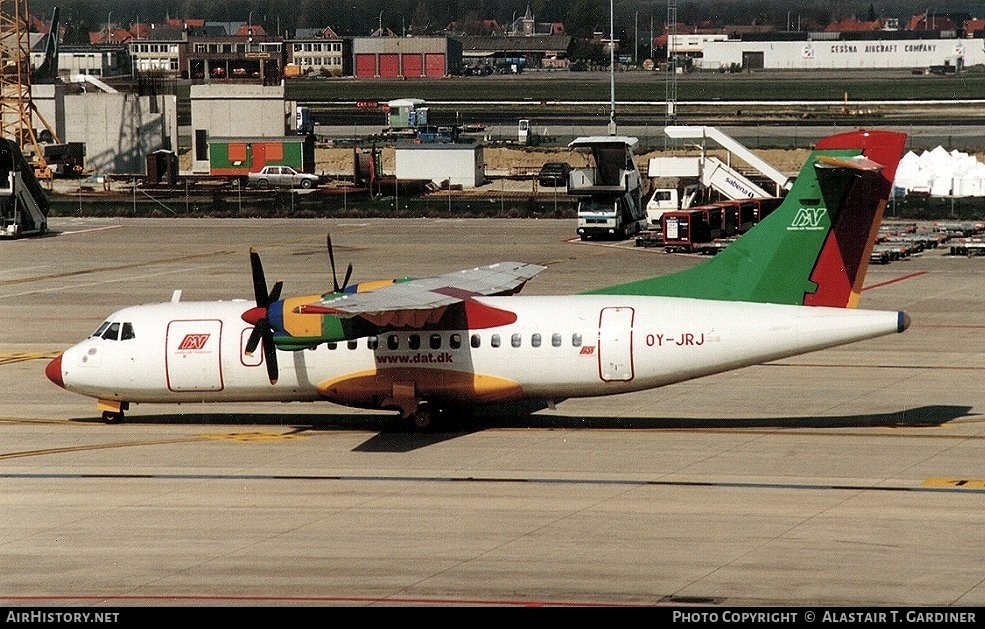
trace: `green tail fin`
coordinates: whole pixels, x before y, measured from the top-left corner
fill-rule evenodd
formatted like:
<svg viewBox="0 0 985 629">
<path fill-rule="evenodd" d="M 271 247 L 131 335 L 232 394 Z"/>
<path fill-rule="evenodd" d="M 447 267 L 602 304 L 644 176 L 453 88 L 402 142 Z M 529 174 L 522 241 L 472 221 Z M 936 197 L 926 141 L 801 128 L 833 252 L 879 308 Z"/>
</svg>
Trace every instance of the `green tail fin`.
<svg viewBox="0 0 985 629">
<path fill-rule="evenodd" d="M 780 206 L 749 231 L 712 258 L 679 272 L 590 291 L 586 294 L 673 296 L 732 301 L 847 307 L 855 307 L 898 163 L 902 156 L 906 138 L 904 133 L 881 131 L 857 131 L 831 136 L 819 141 Z"/>
</svg>

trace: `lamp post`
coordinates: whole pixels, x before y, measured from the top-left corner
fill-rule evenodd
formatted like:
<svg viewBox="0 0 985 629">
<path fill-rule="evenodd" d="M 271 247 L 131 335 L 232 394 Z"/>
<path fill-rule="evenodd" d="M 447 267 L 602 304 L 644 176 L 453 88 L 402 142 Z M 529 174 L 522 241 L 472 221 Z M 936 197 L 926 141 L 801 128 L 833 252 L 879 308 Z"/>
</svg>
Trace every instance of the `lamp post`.
<svg viewBox="0 0 985 629">
<path fill-rule="evenodd" d="M 248 24 L 248 34 L 252 36 L 252 17 L 253 11 L 249 11 Z"/>
<path fill-rule="evenodd" d="M 614 1 L 610 0 L 610 36 L 609 40 L 610 54 L 610 119 L 608 129 L 610 135 L 616 135 L 615 110 L 615 94 L 614 75 L 615 69 L 614 65 L 615 61 L 614 19 L 613 9 Z"/>
<path fill-rule="evenodd" d="M 653 45 L 654 39 L 654 35 L 653 16 L 651 11 L 650 19 L 649 42 L 649 56 L 651 60 L 654 58 L 654 49 Z"/>
<path fill-rule="evenodd" d="M 111 9 L 108 13 L 107 24 L 107 43 L 111 43 L 112 36 L 111 25 L 111 20 L 112 12 Z"/>
</svg>

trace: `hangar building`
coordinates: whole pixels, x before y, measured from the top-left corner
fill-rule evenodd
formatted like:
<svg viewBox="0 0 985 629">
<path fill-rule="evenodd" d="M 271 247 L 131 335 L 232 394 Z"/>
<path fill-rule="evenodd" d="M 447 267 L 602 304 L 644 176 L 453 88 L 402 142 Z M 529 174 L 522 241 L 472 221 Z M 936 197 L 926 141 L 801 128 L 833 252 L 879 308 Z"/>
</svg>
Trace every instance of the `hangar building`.
<svg viewBox="0 0 985 629">
<path fill-rule="evenodd" d="M 738 39 L 725 37 L 720 34 L 708 35 L 693 34 L 676 36 L 674 48 L 678 56 L 690 58 L 695 68 L 706 70 L 720 70 L 740 66 L 745 70 L 877 69 L 920 69 L 951 68 L 959 70 L 964 67 L 985 64 L 985 40 L 982 36 L 958 37 L 956 31 L 872 31 L 868 32 L 789 32 L 752 35 Z"/>
</svg>

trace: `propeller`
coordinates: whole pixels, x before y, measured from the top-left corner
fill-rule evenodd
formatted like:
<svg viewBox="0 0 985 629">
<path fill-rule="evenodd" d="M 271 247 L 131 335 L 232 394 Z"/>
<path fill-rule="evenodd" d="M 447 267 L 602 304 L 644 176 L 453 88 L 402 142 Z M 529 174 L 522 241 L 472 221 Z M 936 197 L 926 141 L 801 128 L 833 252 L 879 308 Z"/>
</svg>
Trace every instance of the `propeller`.
<svg viewBox="0 0 985 629">
<path fill-rule="evenodd" d="M 335 263 L 332 243 L 330 233 L 327 236 L 327 246 L 330 262 L 333 277 L 334 293 L 341 293 L 347 286 L 352 274 L 353 268 L 352 263 L 349 263 L 341 287 L 338 282 Z"/>
<path fill-rule="evenodd" d="M 278 369 L 273 332 L 269 322 L 268 309 L 270 304 L 278 300 L 284 283 L 278 280 L 268 294 L 265 277 L 260 258 L 255 249 L 250 247 L 250 253 L 252 276 L 256 303 L 256 307 L 249 309 L 242 315 L 242 319 L 254 327 L 247 341 L 245 350 L 247 355 L 251 355 L 262 341 L 263 350 L 268 376 L 272 385 L 278 381 Z"/>
</svg>

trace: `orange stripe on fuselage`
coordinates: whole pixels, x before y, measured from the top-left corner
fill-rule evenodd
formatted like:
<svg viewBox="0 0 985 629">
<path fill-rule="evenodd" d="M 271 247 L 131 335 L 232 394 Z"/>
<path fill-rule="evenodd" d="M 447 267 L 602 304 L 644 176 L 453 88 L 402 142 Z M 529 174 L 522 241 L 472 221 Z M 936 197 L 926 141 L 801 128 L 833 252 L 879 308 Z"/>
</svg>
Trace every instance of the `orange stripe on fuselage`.
<svg viewBox="0 0 985 629">
<path fill-rule="evenodd" d="M 380 408 L 381 401 L 393 396 L 394 386 L 412 384 L 416 398 L 443 398 L 465 403 L 482 404 L 517 400 L 523 397 L 522 387 L 515 381 L 494 376 L 443 369 L 397 368 L 389 368 L 373 371 L 355 372 L 339 378 L 324 381 L 317 386 L 317 391 L 329 401 L 362 408 Z"/>
</svg>

